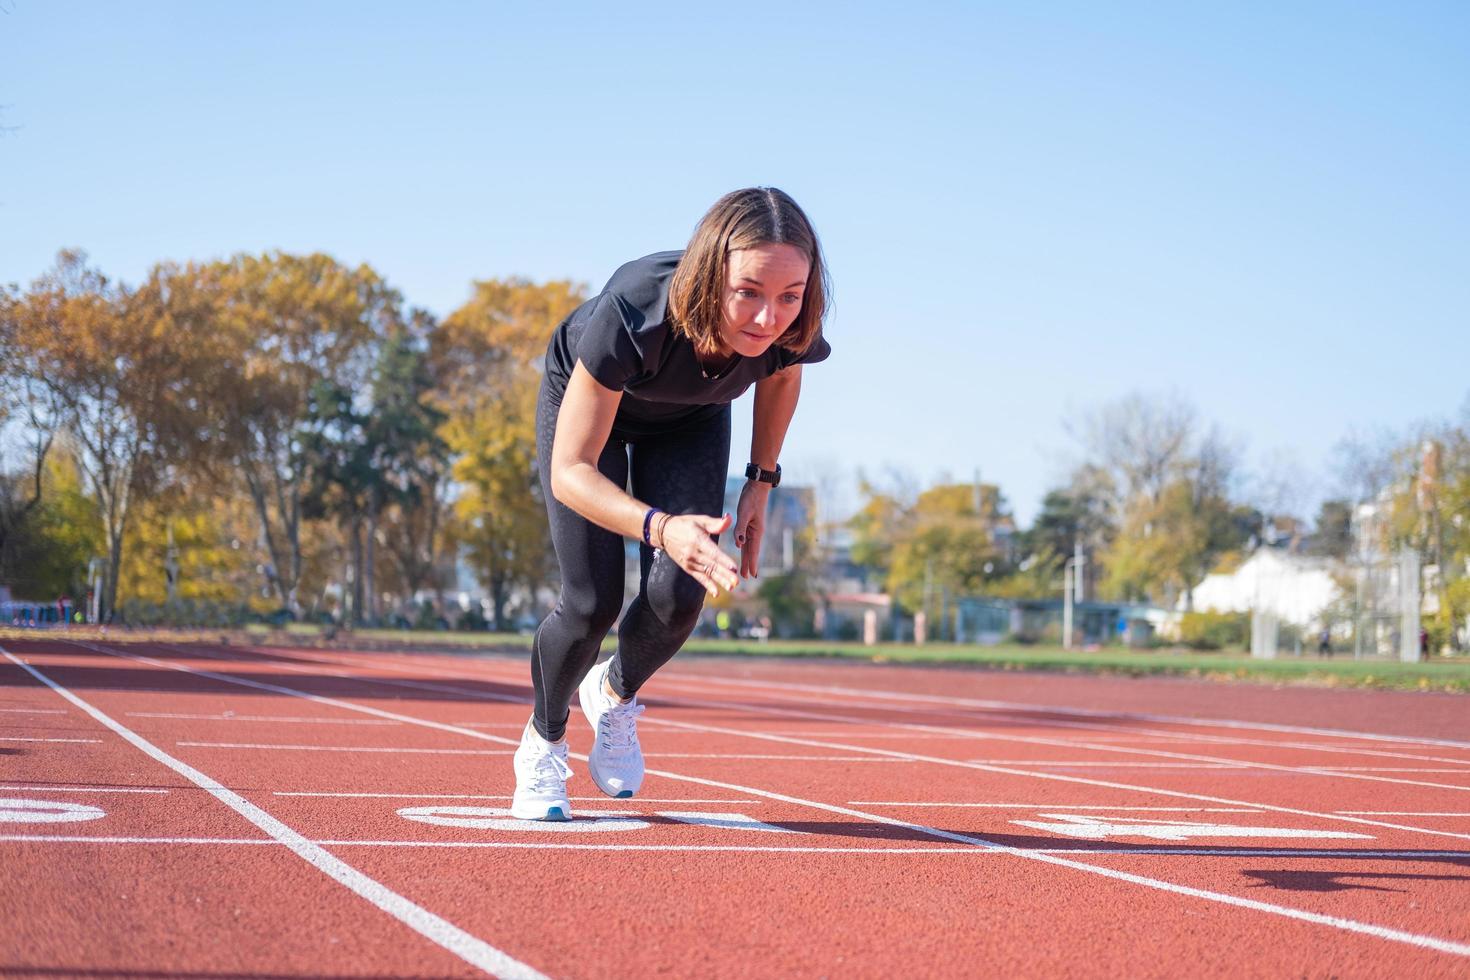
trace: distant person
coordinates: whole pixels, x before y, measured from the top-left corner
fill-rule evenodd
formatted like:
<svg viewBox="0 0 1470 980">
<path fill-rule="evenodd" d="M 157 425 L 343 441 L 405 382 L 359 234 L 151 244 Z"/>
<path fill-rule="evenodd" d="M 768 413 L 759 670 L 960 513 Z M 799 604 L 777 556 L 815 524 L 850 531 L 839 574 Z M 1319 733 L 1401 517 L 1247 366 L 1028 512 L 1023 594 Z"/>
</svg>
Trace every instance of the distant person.
<svg viewBox="0 0 1470 980">
<path fill-rule="evenodd" d="M 1419 651 L 1420 659 L 1424 660 L 1428 659 L 1429 653 L 1429 638 L 1427 628 L 1421 626 L 1419 630 Z"/>
<path fill-rule="evenodd" d="M 1333 652 L 1330 628 L 1324 627 L 1319 634 L 1318 651 L 1318 656 L 1325 656 L 1331 659 Z"/>
<path fill-rule="evenodd" d="M 655 253 L 622 265 L 599 294 L 582 305 L 555 329 L 548 348 L 537 413 L 538 467 L 562 579 L 562 596 L 533 638 L 531 666 L 536 707 L 515 756 L 514 817 L 539 820 L 570 820 L 566 727 L 574 692 L 595 734 L 588 766 L 594 784 L 609 797 L 630 798 L 640 787 L 645 768 L 636 733 L 637 691 L 681 647 L 697 624 L 705 600 L 757 573 L 768 491 L 780 481 L 779 453 L 799 398 L 802 365 L 824 360 L 831 351 L 820 330 L 827 301 L 826 274 L 817 237 L 805 214 L 789 196 L 773 188 L 748 188 L 725 195 L 703 216 L 685 250 Z M 754 384 L 756 389 L 750 459 L 733 524 L 740 565 L 718 547 L 718 537 L 733 526 L 730 514 L 721 515 L 731 440 L 731 402 Z M 624 603 L 624 538 L 640 539 L 640 589 L 619 624 L 617 653 L 594 670 L 599 649 Z"/>
</svg>

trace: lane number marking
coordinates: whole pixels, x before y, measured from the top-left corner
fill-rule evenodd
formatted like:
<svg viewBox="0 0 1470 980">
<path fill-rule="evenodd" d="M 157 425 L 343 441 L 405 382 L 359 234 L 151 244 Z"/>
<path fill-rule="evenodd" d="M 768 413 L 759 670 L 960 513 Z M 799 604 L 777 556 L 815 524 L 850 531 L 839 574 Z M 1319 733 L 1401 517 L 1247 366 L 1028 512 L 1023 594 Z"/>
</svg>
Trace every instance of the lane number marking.
<svg viewBox="0 0 1470 980">
<path fill-rule="evenodd" d="M 1077 838 L 1102 839 L 1113 837 L 1141 837 L 1160 840 L 1180 841 L 1198 837 L 1371 839 L 1371 835 L 1340 831 L 1250 826 L 1155 820 L 1070 813 L 1043 813 L 1038 815 L 1054 822 L 1015 820 L 1014 824 Z"/>
<path fill-rule="evenodd" d="M 94 820 L 105 816 L 104 811 L 94 806 L 55 801 L 13 798 L 0 799 L 0 823 L 67 823 Z"/>
</svg>

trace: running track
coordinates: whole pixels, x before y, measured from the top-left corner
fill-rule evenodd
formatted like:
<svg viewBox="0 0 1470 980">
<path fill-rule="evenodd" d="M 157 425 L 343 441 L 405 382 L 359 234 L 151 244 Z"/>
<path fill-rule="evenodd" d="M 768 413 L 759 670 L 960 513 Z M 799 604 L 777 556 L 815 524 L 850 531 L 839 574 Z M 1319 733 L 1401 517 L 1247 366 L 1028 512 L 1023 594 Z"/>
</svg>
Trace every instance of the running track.
<svg viewBox="0 0 1470 980">
<path fill-rule="evenodd" d="M 640 729 L 651 772 L 638 799 L 615 801 L 599 797 L 575 757 L 572 825 L 509 824 L 510 756 L 529 710 L 526 659 L 43 640 L 0 643 L 0 973 L 9 976 L 235 977 L 974 976 L 1470 976 L 1470 701 L 1462 697 L 760 660 L 676 660 L 648 686 Z M 585 722 L 573 714 L 573 753 L 589 743 Z"/>
</svg>

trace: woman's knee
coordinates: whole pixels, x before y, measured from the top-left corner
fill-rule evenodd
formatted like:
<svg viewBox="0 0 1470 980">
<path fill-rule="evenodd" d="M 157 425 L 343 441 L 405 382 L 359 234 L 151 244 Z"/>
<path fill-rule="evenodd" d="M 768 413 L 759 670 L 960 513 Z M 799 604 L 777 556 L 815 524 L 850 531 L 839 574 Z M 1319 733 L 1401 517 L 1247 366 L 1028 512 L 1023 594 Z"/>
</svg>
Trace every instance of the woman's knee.
<svg viewBox="0 0 1470 980">
<path fill-rule="evenodd" d="M 622 608 L 623 592 L 619 581 L 617 590 L 607 589 L 563 590 L 555 615 L 561 619 L 563 626 L 582 638 L 607 635 Z"/>
<path fill-rule="evenodd" d="M 656 567 L 650 575 L 646 588 L 646 598 L 650 607 L 660 620 L 671 625 L 683 625 L 697 620 L 707 595 L 702 585 L 669 560 L 669 567 L 661 569 Z"/>
</svg>

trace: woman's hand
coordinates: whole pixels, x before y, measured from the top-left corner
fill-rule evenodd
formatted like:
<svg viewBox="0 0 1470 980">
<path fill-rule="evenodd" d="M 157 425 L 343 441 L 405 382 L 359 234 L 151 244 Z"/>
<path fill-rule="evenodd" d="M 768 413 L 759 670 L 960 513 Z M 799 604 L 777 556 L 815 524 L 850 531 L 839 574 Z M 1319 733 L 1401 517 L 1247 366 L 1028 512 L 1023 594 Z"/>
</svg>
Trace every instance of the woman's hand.
<svg viewBox="0 0 1470 980">
<path fill-rule="evenodd" d="M 735 543 L 741 551 L 740 572 L 742 577 L 757 577 L 766 510 L 770 487 L 767 483 L 748 480 L 743 487 L 739 498 L 735 523 Z"/>
<path fill-rule="evenodd" d="M 680 515 L 663 518 L 657 544 L 677 565 L 701 584 L 712 597 L 717 596 L 720 589 L 733 590 L 740 583 L 734 560 L 719 548 L 712 535 L 716 538 L 731 526 L 731 518 L 728 514 L 720 518 L 698 515 Z"/>
</svg>

